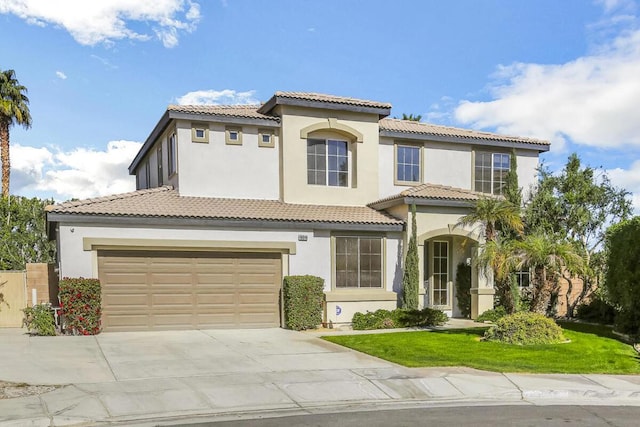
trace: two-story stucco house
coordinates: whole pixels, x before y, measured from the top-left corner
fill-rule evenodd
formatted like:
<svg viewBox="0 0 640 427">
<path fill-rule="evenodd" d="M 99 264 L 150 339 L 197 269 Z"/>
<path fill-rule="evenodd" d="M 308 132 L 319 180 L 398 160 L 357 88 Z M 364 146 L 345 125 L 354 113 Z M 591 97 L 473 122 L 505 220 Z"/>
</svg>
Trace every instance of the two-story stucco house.
<svg viewBox="0 0 640 427">
<path fill-rule="evenodd" d="M 415 203 L 420 261 L 421 305 L 437 307 L 454 316 L 459 313 L 453 289 L 457 264 L 471 261 L 482 239 L 478 229 L 454 227 L 459 219 L 482 194 L 499 194 L 509 167 L 511 149 L 516 150 L 520 186 L 527 188 L 535 182 L 539 153 L 549 150 L 548 142 L 387 118 L 391 111 L 391 104 L 311 93 L 278 92 L 264 104 L 251 106 L 169 106 L 128 168 L 136 176 L 137 192 L 57 204 L 48 213 L 48 220 L 58 242 L 59 272 L 62 277 L 98 277 L 103 286 L 103 326 L 106 331 L 160 329 L 238 327 L 268 327 L 282 325 L 280 294 L 283 276 L 311 274 L 325 279 L 326 319 L 337 324 L 350 322 L 354 312 L 397 307 L 401 296 L 403 261 L 411 226 L 411 205 Z M 472 317 L 493 306 L 494 290 L 486 275 L 472 274 Z"/>
</svg>

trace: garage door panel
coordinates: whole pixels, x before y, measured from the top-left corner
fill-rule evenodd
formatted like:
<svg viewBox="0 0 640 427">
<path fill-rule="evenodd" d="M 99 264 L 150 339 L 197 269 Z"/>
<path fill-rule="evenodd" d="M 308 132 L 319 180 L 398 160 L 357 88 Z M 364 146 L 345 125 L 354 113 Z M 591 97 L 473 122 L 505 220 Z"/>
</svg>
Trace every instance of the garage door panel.
<svg viewBox="0 0 640 427">
<path fill-rule="evenodd" d="M 164 330 L 172 329 L 255 327 L 276 327 L 280 325 L 279 298 L 281 275 L 281 254 L 149 251 L 100 251 L 98 255 L 99 275 L 103 289 L 103 327 L 107 331 L 143 330 L 152 329 Z"/>
</svg>

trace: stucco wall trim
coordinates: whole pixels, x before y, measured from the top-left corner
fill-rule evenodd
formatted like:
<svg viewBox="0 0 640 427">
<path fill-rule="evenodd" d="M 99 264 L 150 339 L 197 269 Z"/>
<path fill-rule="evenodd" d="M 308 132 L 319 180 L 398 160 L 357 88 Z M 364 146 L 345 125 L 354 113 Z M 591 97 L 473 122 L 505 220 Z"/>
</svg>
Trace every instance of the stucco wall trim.
<svg viewBox="0 0 640 427">
<path fill-rule="evenodd" d="M 91 238 L 85 237 L 83 240 L 83 250 L 88 251 L 116 249 L 120 250 L 133 249 L 155 250 L 171 248 L 177 250 L 195 250 L 208 251 L 212 250 L 235 251 L 268 252 L 285 252 L 292 255 L 296 254 L 296 243 L 293 242 L 231 241 L 191 240 L 155 239 L 137 239 L 115 238 Z"/>
<path fill-rule="evenodd" d="M 356 291 L 346 290 L 345 291 L 339 290 L 334 290 L 330 292 L 325 292 L 326 300 L 328 302 L 344 302 L 367 301 L 397 301 L 398 296 L 395 292 L 380 290 L 366 290 L 360 289 Z"/>
<path fill-rule="evenodd" d="M 341 134 L 346 134 L 347 137 L 351 138 L 355 138 L 355 141 L 360 143 L 364 140 L 363 134 L 356 129 L 343 123 L 339 123 L 337 119 L 333 118 L 329 118 L 325 121 L 322 121 L 305 127 L 300 130 L 300 137 L 303 139 L 307 139 L 310 133 L 321 130 L 331 130 Z"/>
</svg>

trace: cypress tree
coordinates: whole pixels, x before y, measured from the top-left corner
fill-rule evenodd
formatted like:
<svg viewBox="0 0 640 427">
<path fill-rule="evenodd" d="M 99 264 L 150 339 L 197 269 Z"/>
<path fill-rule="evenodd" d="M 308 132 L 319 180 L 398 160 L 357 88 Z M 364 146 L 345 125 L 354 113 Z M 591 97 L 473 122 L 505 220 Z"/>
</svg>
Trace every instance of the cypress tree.
<svg viewBox="0 0 640 427">
<path fill-rule="evenodd" d="M 411 207 L 412 218 L 411 225 L 411 234 L 405 261 L 403 276 L 403 308 L 408 309 L 418 309 L 419 291 L 419 261 L 417 243 L 416 207 L 414 204 Z"/>
</svg>

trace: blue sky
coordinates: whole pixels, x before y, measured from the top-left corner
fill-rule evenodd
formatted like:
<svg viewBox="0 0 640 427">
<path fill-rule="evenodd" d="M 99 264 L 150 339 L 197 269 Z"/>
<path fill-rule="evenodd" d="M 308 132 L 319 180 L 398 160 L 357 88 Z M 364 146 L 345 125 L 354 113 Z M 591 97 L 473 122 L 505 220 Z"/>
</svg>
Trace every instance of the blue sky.
<svg viewBox="0 0 640 427">
<path fill-rule="evenodd" d="M 28 87 L 34 121 L 32 129 L 12 128 L 12 193 L 65 200 L 132 190 L 135 182 L 125 169 L 169 103 L 249 103 L 267 100 L 276 90 L 321 92 L 393 103 L 393 114 L 422 114 L 423 121 L 549 139 L 553 150 L 541 157 L 554 170 L 561 168 L 570 152 L 578 152 L 585 164 L 605 168 L 615 184 L 633 192 L 636 212 L 640 211 L 640 3 L 630 0 L 536 0 L 481 0 L 422 1 L 336 0 L 311 1 L 295 0 L 158 0 L 154 1 L 116 0 L 0 0 L 0 69 L 15 69 L 20 82 Z"/>
</svg>

